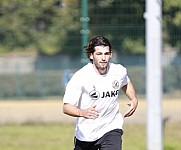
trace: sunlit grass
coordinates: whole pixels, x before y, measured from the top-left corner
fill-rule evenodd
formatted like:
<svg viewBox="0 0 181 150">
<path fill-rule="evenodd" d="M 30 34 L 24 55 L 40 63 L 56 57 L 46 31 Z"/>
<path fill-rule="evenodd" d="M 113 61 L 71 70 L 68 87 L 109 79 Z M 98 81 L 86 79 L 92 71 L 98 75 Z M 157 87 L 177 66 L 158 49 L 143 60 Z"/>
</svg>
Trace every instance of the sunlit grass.
<svg viewBox="0 0 181 150">
<path fill-rule="evenodd" d="M 69 125 L 61 125 L 56 124 L 52 125 L 13 125 L 1 126 L 0 129 L 0 150 L 50 150 L 67 150 L 72 149 L 73 145 L 73 126 Z"/>
<path fill-rule="evenodd" d="M 74 126 L 75 125 L 67 124 L 25 124 L 23 125 L 1 125 L 0 128 L 0 150 L 33 150 L 31 149 L 38 150 L 73 150 Z M 146 130 L 145 125 L 135 124 L 125 124 L 124 128 L 123 143 L 123 150 L 146 150 Z M 181 127 L 178 122 L 178 124 L 169 124 L 165 126 L 164 135 L 164 150 L 174 150 L 181 149 L 181 145 L 180 141 L 181 137 Z"/>
<path fill-rule="evenodd" d="M 145 127 L 144 125 L 136 124 L 125 124 L 124 126 L 123 143 L 123 150 L 146 150 L 146 137 L 145 139 L 146 135 Z"/>
</svg>

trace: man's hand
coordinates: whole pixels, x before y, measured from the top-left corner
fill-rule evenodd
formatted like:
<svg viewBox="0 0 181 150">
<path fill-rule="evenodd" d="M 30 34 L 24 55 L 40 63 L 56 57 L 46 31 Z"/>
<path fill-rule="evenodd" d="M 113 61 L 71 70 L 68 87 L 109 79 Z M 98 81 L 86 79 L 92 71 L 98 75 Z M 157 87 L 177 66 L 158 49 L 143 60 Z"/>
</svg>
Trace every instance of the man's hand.
<svg viewBox="0 0 181 150">
<path fill-rule="evenodd" d="M 99 114 L 95 107 L 97 106 L 93 106 L 89 108 L 85 109 L 80 109 L 75 106 L 71 105 L 72 104 L 65 103 L 63 106 L 63 113 L 64 113 L 71 116 L 76 117 L 83 117 L 87 119 L 94 119 L 98 118 Z"/>
<path fill-rule="evenodd" d="M 122 89 L 123 91 L 130 100 L 128 104 L 129 108 L 128 110 L 124 115 L 124 117 L 129 117 L 134 113 L 136 109 L 138 104 L 138 100 L 136 96 L 135 90 L 131 81 L 129 81 L 127 85 L 123 86 Z"/>
<path fill-rule="evenodd" d="M 95 107 L 97 106 L 93 106 L 84 110 L 80 110 L 82 111 L 82 117 L 86 118 L 87 119 L 94 119 L 98 118 L 99 114 Z"/>
<path fill-rule="evenodd" d="M 128 111 L 124 114 L 124 117 L 130 117 L 132 114 L 133 116 L 133 114 L 135 111 L 137 107 L 137 103 L 136 103 L 132 100 L 127 104 L 129 107 Z"/>
</svg>

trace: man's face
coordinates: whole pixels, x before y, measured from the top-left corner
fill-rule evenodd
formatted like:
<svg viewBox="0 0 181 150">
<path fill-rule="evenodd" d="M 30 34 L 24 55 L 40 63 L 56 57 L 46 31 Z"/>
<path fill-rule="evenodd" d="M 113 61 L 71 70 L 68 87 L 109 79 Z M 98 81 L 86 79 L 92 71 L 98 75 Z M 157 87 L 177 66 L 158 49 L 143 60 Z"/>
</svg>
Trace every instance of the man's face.
<svg viewBox="0 0 181 150">
<path fill-rule="evenodd" d="M 109 71 L 108 70 L 109 65 L 108 67 L 109 62 L 112 57 L 112 53 L 109 48 L 108 46 L 97 46 L 93 49 L 95 49 L 95 52 L 93 54 L 92 53 L 90 57 L 93 61 L 93 64 L 96 70 L 97 71 L 99 71 L 97 72 L 101 74 L 105 74 Z"/>
</svg>

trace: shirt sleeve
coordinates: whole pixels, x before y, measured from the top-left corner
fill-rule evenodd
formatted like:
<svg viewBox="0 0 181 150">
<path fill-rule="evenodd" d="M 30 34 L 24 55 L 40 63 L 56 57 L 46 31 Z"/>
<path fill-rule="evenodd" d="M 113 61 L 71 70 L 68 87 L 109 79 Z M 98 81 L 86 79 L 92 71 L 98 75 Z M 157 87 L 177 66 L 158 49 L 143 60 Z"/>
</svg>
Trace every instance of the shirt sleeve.
<svg viewBox="0 0 181 150">
<path fill-rule="evenodd" d="M 127 84 L 129 84 L 127 83 L 131 80 L 130 79 L 127 74 L 123 81 L 122 86 L 122 87 Z"/>
<path fill-rule="evenodd" d="M 121 88 L 122 87 L 127 84 L 129 84 L 127 83 L 131 80 L 130 79 L 127 73 L 127 69 L 125 67 L 121 66 L 122 77 L 121 86 L 122 84 Z M 121 74 L 121 73 L 120 72 L 120 74 Z"/>
<path fill-rule="evenodd" d="M 82 89 L 81 82 L 79 82 L 79 79 L 77 75 L 74 75 L 70 80 L 67 85 L 63 99 L 63 103 L 68 103 L 75 106 L 78 106 L 79 101 L 82 93 Z"/>
</svg>

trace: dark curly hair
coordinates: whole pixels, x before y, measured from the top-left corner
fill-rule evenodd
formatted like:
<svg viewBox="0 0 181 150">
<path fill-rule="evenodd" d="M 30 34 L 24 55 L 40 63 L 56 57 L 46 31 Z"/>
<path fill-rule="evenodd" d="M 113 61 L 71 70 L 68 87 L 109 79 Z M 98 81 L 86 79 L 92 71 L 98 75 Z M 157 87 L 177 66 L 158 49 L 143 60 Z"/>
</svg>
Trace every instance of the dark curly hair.
<svg viewBox="0 0 181 150">
<path fill-rule="evenodd" d="M 95 50 L 94 47 L 104 45 L 104 46 L 108 46 L 111 52 L 112 50 L 112 46 L 109 40 L 106 38 L 102 36 L 96 36 L 92 38 L 91 38 L 88 43 L 87 46 L 84 46 L 84 51 L 87 55 L 87 56 L 90 60 L 91 62 L 94 60 L 90 59 L 90 55 L 94 53 Z"/>
</svg>

